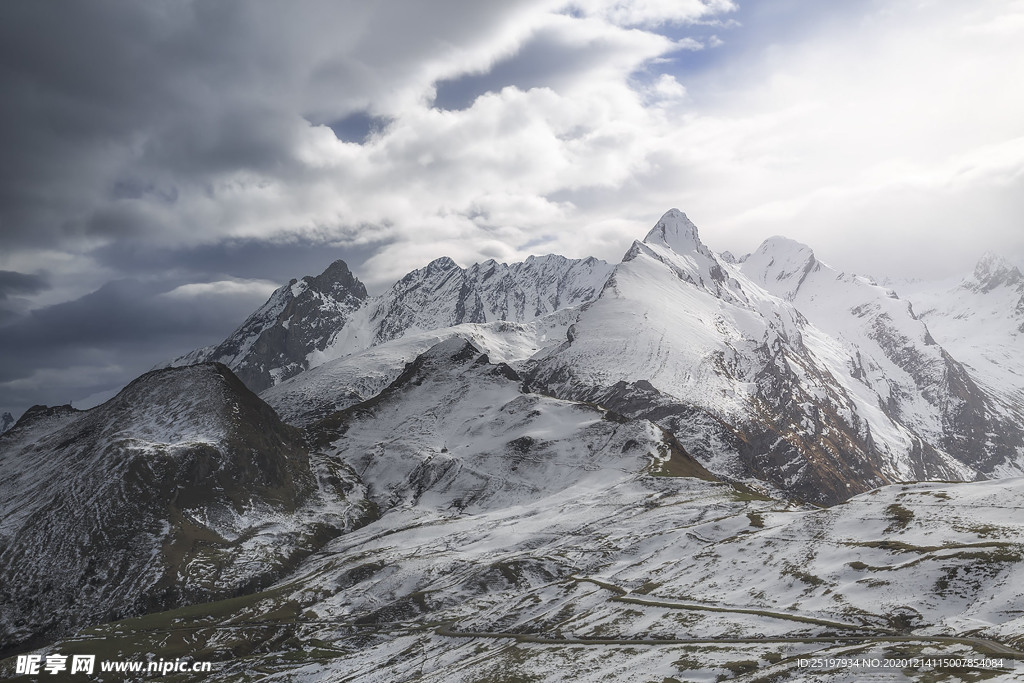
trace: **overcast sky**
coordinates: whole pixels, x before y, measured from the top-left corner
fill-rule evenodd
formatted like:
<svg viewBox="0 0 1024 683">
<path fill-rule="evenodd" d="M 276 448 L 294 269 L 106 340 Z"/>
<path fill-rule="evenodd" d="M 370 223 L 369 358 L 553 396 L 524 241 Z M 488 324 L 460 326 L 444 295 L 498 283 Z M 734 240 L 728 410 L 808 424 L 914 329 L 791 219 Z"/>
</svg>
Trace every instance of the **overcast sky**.
<svg viewBox="0 0 1024 683">
<path fill-rule="evenodd" d="M 986 249 L 1024 264 L 1024 2 L 1017 0 L 845 0 L 550 0 L 412 0 L 293 2 L 158 0 L 0 3 L 0 409 L 19 414 L 33 403 L 85 405 L 163 360 L 222 339 L 281 282 L 320 270 L 343 257 L 373 292 L 441 254 L 466 265 L 489 257 L 509 262 L 543 252 L 617 260 L 671 206 L 687 211 L 711 249 L 743 254 L 774 233 L 800 240 L 837 268 L 883 276 L 939 277 L 968 270 Z"/>
</svg>

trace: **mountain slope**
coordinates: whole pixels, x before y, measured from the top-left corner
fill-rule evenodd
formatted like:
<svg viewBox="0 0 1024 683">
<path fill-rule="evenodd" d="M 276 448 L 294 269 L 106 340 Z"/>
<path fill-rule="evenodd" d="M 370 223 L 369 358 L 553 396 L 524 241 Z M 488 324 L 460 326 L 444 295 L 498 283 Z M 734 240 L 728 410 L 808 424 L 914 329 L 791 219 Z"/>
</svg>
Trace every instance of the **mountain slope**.
<svg viewBox="0 0 1024 683">
<path fill-rule="evenodd" d="M 968 368 L 971 374 L 987 393 L 1000 399 L 1004 410 L 1019 423 L 1024 423 L 1024 345 L 1024 274 L 1003 258 L 987 253 L 977 264 L 972 274 L 956 282 L 937 283 L 915 282 L 898 284 L 899 291 L 912 302 L 920 319 L 926 323 L 937 341 Z"/>
<path fill-rule="evenodd" d="M 742 272 L 767 290 L 793 304 L 815 327 L 828 335 L 830 345 L 809 334 L 806 338 L 833 374 L 851 394 L 860 393 L 878 405 L 893 422 L 904 427 L 957 460 L 987 475 L 997 470 L 1020 473 L 1019 451 L 1024 443 L 1024 432 L 1019 421 L 1007 415 L 1003 405 L 977 385 L 971 372 L 938 343 L 908 301 L 900 299 L 894 291 L 879 286 L 867 278 L 839 272 L 816 259 L 809 247 L 777 236 L 766 241 L 742 263 Z"/>
<path fill-rule="evenodd" d="M 274 580 L 306 554 L 352 525 L 362 514 L 355 477 L 339 473 L 334 485 L 324 478 L 325 464 L 311 459 L 300 432 L 284 424 L 223 365 L 206 364 L 151 372 L 134 381 L 107 403 L 88 411 L 38 407 L 27 412 L 12 429 L 0 436 L 0 624 L 0 648 L 40 637 L 53 637 L 83 625 L 251 591 Z M 345 488 L 354 494 L 347 503 Z"/>
<path fill-rule="evenodd" d="M 438 343 L 407 365 L 401 375 L 375 398 L 332 415 L 309 427 L 313 439 L 325 452 L 347 463 L 368 485 L 368 495 L 382 511 L 412 505 L 472 512 L 517 505 L 567 489 L 597 486 L 622 477 L 622 472 L 665 468 L 711 479 L 711 475 L 679 448 L 669 436 L 650 423 L 625 421 L 593 407 L 523 392 L 521 377 L 509 365 L 491 363 L 487 355 L 463 339 L 453 338 Z"/>
<path fill-rule="evenodd" d="M 554 395 L 598 401 L 628 415 L 652 419 L 673 432 L 686 448 L 714 471 L 735 478 L 754 477 L 810 500 L 831 504 L 890 481 L 937 478 L 948 479 L 974 478 L 974 470 L 883 410 L 874 391 L 858 391 L 848 379 L 856 364 L 842 344 L 811 322 L 796 306 L 759 286 L 737 265 L 718 258 L 701 242 L 695 226 L 680 211 L 669 211 L 640 243 L 636 241 L 613 272 L 597 300 L 590 304 L 570 331 L 570 342 L 538 363 L 530 373 L 531 381 Z"/>
<path fill-rule="evenodd" d="M 889 486 L 826 509 L 810 510 L 755 496 L 723 483 L 622 471 L 615 479 L 472 514 L 432 506 L 422 497 L 416 505 L 395 507 L 373 523 L 333 541 L 282 582 L 244 602 L 219 603 L 202 613 L 179 611 L 110 625 L 91 633 L 116 651 L 147 652 L 164 659 L 198 655 L 218 662 L 208 679 L 229 682 L 253 673 L 289 681 L 323 680 L 468 682 L 525 680 L 646 683 L 653 680 L 1019 680 L 1024 667 L 1016 658 L 1024 641 L 1020 579 L 1024 566 L 1024 531 L 1015 512 L 1024 480 Z M 843 663 L 821 671 L 796 664 L 799 659 L 861 659 L 855 671 Z M 223 646 L 242 622 L 249 625 L 247 649 L 228 651 Z M 90 652 L 97 640 L 86 637 L 57 644 L 55 652 Z M 189 629 L 190 640 L 166 637 L 172 628 Z M 882 666 L 886 658 L 900 659 L 904 666 Z"/>
<path fill-rule="evenodd" d="M 332 360 L 286 380 L 262 392 L 260 397 L 271 405 L 285 421 L 296 426 L 306 426 L 332 413 L 376 396 L 402 373 L 406 365 L 434 345 L 445 340 L 456 338 L 470 342 L 487 354 L 492 361 L 518 366 L 531 358 L 541 356 L 564 341 L 567 329 L 575 321 L 578 311 L 575 307 L 559 310 L 526 323 L 499 321 L 487 323 L 465 323 L 438 330 L 423 332 L 409 332 L 399 338 Z"/>
</svg>

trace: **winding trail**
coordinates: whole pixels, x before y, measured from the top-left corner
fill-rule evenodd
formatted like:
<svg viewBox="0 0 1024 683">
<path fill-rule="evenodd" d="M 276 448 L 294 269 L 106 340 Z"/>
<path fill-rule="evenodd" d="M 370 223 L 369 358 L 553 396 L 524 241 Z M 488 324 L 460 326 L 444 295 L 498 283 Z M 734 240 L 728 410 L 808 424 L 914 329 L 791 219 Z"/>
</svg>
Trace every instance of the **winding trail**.
<svg viewBox="0 0 1024 683">
<path fill-rule="evenodd" d="M 712 606 L 648 597 L 632 597 L 627 589 L 599 579 L 573 576 L 569 580 L 594 584 L 615 594 L 610 601 L 671 609 L 707 611 L 746 614 L 811 624 L 830 628 L 872 632 L 870 633 L 795 637 L 695 638 L 572 638 L 500 631 L 464 631 L 455 628 L 455 622 L 448 622 L 437 627 L 433 632 L 442 637 L 468 638 L 512 639 L 517 642 L 547 645 L 628 646 L 753 644 L 769 645 L 774 644 L 828 643 L 845 645 L 899 643 L 930 643 L 966 645 L 989 656 L 1015 660 L 1024 660 L 1024 652 L 993 640 L 966 636 L 933 636 L 909 634 L 890 629 L 836 621 L 778 611 L 749 608 Z"/>
</svg>

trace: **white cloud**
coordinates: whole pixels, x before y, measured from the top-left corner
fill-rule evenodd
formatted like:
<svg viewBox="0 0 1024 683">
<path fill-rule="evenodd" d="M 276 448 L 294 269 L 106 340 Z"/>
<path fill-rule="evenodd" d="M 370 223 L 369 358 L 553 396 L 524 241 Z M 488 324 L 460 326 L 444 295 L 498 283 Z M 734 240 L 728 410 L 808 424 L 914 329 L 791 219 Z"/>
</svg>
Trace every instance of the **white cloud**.
<svg viewBox="0 0 1024 683">
<path fill-rule="evenodd" d="M 193 300 L 205 298 L 228 297 L 242 297 L 258 299 L 262 300 L 268 298 L 272 292 L 278 288 L 279 284 L 263 280 L 248 280 L 235 279 L 210 282 L 184 284 L 157 296 L 178 300 Z"/>
<path fill-rule="evenodd" d="M 669 24 L 680 24 L 693 23 L 737 9 L 736 4 L 730 0 L 574 0 L 570 5 L 575 9 L 589 16 L 598 16 L 614 24 L 621 26 L 639 26 L 651 28 Z"/>
<path fill-rule="evenodd" d="M 449 255 L 465 263 L 489 257 L 517 260 L 536 250 L 615 258 L 669 206 L 680 206 L 697 221 L 711 247 L 744 252 L 769 234 L 786 233 L 862 268 L 878 263 L 873 250 L 934 234 L 942 220 L 924 206 L 945 206 L 949 215 L 985 214 L 994 243 L 983 248 L 1020 250 L 1018 223 L 1024 91 L 1012 74 L 1024 73 L 1018 30 L 1020 2 L 888 2 L 843 22 L 826 22 L 791 42 L 767 40 L 764 51 L 735 50 L 702 71 L 688 72 L 680 48 L 724 45 L 718 35 L 698 39 L 661 36 L 658 27 L 712 23 L 736 15 L 733 2 L 583 0 L 569 4 L 552 2 L 409 4 L 399 23 L 390 7 L 364 3 L 324 3 L 316 13 L 270 5 L 244 6 L 216 69 L 182 70 L 167 88 L 179 99 L 105 165 L 112 177 L 141 178 L 150 191 L 98 205 L 94 214 L 147 226 L 146 244 L 178 247 L 232 240 L 309 241 L 378 247 L 359 276 L 377 287 L 436 256 Z M 530 60 L 529 50 L 555 46 L 566 59 L 545 66 L 548 84 L 530 88 L 500 82 L 466 109 L 445 112 L 430 106 L 437 82 L 467 74 L 485 75 L 505 59 Z M 361 145 L 339 141 L 327 124 L 360 108 L 388 118 L 386 127 Z M 939 269 L 963 265 L 952 249 L 934 256 Z M 196 7 L 199 18 L 215 25 L 216 9 Z M 90 236 L 88 246 L 115 238 Z"/>
<path fill-rule="evenodd" d="M 1021 137 L 1024 133 L 1024 87 L 1014 74 L 1024 73 L 1024 45 L 1016 36 L 977 32 L 973 27 L 999 24 L 1019 11 L 1019 3 L 885 3 L 885 9 L 842 24 L 825 24 L 823 30 L 792 44 L 775 44 L 754 61 L 745 53 L 742 64 L 730 63 L 701 82 L 684 82 L 697 110 L 671 135 L 673 148 L 683 151 L 669 159 L 687 208 L 714 246 L 742 251 L 753 248 L 762 237 L 779 232 L 807 242 L 842 267 L 879 272 L 911 269 L 914 275 L 940 274 L 967 268 L 986 248 L 1013 254 L 1024 251 L 1018 217 L 1024 204 Z"/>
</svg>

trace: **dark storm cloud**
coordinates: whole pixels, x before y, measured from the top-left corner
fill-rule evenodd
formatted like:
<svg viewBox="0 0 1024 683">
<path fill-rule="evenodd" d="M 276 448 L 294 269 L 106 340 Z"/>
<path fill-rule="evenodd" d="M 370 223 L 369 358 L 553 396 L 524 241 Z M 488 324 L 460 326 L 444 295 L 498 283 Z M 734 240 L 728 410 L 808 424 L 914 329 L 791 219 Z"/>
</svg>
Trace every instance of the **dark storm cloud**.
<svg viewBox="0 0 1024 683">
<path fill-rule="evenodd" d="M 18 318 L 27 308 L 27 297 L 48 290 L 50 286 L 48 278 L 41 274 L 31 274 L 12 271 L 0 270 L 0 328 Z M 4 334 L 0 330 L 0 335 Z"/>
<path fill-rule="evenodd" d="M 143 192 L 164 199 L 178 197 L 180 179 L 200 187 L 209 176 L 231 170 L 272 172 L 288 170 L 293 113 L 272 103 L 273 81 L 287 78 L 260 56 L 259 26 L 252 25 L 238 3 L 142 3 L 102 0 L 88 3 L 4 3 L 0 9 L 0 171 L 0 244 L 44 244 L 84 235 L 111 235 L 162 228 L 140 216 L 127 216 L 107 203 Z M 261 78 L 266 95 L 253 84 Z"/>
<path fill-rule="evenodd" d="M 305 2 L 297 6 L 266 2 L 131 2 L 124 0 L 101 0 L 85 3 L 0 2 L 0 168 L 0 246 L 45 245 L 86 235 L 99 236 L 173 229 L 140 214 L 129 229 L 120 215 L 111 217 L 109 204 L 132 196 L 185 201 L 189 193 L 208 198 L 213 191 L 211 180 L 222 174 L 246 172 L 265 177 L 291 178 L 303 170 L 296 160 L 296 142 L 307 121 L 334 122 L 348 140 L 363 111 L 371 128 L 383 120 L 381 112 L 367 112 L 368 103 L 409 87 L 429 87 L 429 82 L 416 84 L 415 63 L 443 48 L 473 39 L 481 24 L 494 24 L 517 11 L 520 3 L 445 2 L 387 6 L 360 2 Z"/>
<path fill-rule="evenodd" d="M 142 277 L 155 272 L 172 272 L 191 281 L 202 281 L 225 275 L 238 278 L 260 279 L 283 283 L 293 278 L 319 274 L 334 260 L 343 259 L 358 278 L 361 272 L 361 264 L 375 252 L 379 245 L 334 247 L 307 241 L 297 241 L 285 244 L 254 240 L 244 241 L 233 240 L 186 248 L 166 248 L 150 245 L 144 241 L 127 239 L 112 242 L 91 252 L 91 256 L 102 264 L 131 276 Z"/>
<path fill-rule="evenodd" d="M 21 295 L 38 293 L 49 288 L 48 279 L 39 274 L 31 274 L 0 270 L 0 302 L 12 295 Z"/>
<path fill-rule="evenodd" d="M 243 288 L 215 296 L 176 296 L 172 293 L 179 282 L 126 279 L 108 283 L 96 291 L 78 299 L 29 312 L 3 327 L 0 336 L 0 412 L 19 414 L 31 404 L 65 402 L 99 391 L 113 389 L 154 366 L 187 350 L 220 341 L 266 299 L 266 287 Z"/>
<path fill-rule="evenodd" d="M 194 337 L 215 335 L 225 331 L 225 314 L 238 318 L 241 311 L 226 310 L 224 306 L 212 307 L 194 307 L 188 302 L 154 298 L 170 289 L 169 283 L 154 283 L 137 280 L 121 280 L 108 283 L 95 292 L 76 300 L 33 311 L 16 323 L 5 328 L 0 341 L 0 383 L 29 376 L 34 367 L 44 363 L 51 367 L 69 367 L 75 363 L 78 350 L 85 352 L 101 348 L 128 349 L 162 343 L 180 336 Z"/>
<path fill-rule="evenodd" d="M 74 219 L 76 212 L 89 206 L 99 178 L 104 177 L 110 143 L 127 138 L 143 124 L 166 98 L 159 95 L 165 79 L 145 77 L 154 70 L 152 51 L 143 48 L 148 43 L 158 41 L 156 21 L 144 5 L 100 3 L 45 3 L 17 2 L 3 4 L 0 33 L 0 146 L 5 152 L 0 158 L 0 239 L 7 244 L 25 242 L 48 245 L 83 228 L 85 223 Z"/>
<path fill-rule="evenodd" d="M 476 41 L 533 0 L 495 4 L 448 0 L 430 4 L 376 3 L 313 0 L 296 5 L 271 2 L 146 2 L 98 0 L 87 3 L 0 2 L 0 270 L 0 325 L 0 402 L 15 413 L 35 402 L 54 402 L 117 386 L 161 360 L 221 339 L 265 298 L 230 292 L 175 299 L 164 294 L 177 285 L 243 278 L 276 281 L 318 273 L 333 259 L 343 257 L 355 268 L 373 253 L 367 246 L 336 248 L 338 224 L 294 216 L 303 212 L 307 187 L 325 182 L 324 170 L 309 161 L 310 129 L 327 124 L 344 141 L 361 142 L 392 119 L 388 113 L 431 88 L 419 64 L 442 53 L 452 65 L 432 68 L 459 69 L 461 45 Z M 92 294 L 33 311 L 30 298 L 48 286 L 44 278 L 19 271 L 51 269 L 53 287 L 73 298 L 76 286 Z M 229 200 L 240 189 L 273 187 L 269 211 L 251 205 L 260 192 Z M 357 245 L 367 240 L 357 219 L 349 231 Z"/>
</svg>

